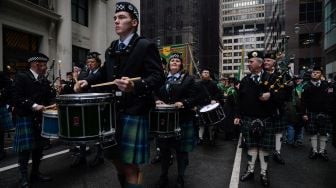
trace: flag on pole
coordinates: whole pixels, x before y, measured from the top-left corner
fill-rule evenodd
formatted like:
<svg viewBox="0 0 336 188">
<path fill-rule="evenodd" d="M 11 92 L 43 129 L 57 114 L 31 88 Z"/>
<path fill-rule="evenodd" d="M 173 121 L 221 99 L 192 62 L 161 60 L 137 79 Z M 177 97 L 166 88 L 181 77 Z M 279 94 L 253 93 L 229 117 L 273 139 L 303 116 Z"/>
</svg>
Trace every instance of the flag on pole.
<svg viewBox="0 0 336 188">
<path fill-rule="evenodd" d="M 242 51 L 242 55 L 240 56 L 242 56 L 240 65 L 238 71 L 238 72 L 236 76 L 237 80 L 241 80 L 244 76 L 245 62 L 245 50 L 243 46 Z"/>
</svg>

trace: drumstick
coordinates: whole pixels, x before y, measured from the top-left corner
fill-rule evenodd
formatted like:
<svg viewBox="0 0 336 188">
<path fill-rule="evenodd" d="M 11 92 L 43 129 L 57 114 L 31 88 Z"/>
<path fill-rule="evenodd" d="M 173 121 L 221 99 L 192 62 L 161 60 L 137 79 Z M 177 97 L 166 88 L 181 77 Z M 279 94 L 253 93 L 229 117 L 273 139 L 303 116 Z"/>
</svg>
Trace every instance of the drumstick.
<svg viewBox="0 0 336 188">
<path fill-rule="evenodd" d="M 99 84 L 91 85 L 91 87 L 98 87 L 111 85 L 115 84 L 115 81 L 110 81 L 112 82 L 107 82 Z M 134 81 L 139 80 L 142 78 L 140 77 L 134 77 L 136 78 L 131 78 L 127 79 L 130 81 Z"/>
<path fill-rule="evenodd" d="M 57 107 L 56 106 L 56 104 L 52 104 L 54 105 L 51 105 L 44 107 L 45 110 L 53 108 Z"/>
</svg>

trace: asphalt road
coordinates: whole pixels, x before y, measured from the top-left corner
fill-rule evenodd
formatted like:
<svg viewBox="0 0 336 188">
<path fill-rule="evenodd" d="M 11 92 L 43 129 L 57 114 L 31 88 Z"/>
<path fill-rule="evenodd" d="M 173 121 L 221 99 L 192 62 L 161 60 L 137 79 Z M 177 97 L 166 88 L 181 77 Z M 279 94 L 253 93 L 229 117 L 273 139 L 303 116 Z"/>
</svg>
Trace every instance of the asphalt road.
<svg viewBox="0 0 336 188">
<path fill-rule="evenodd" d="M 185 179 L 185 187 L 196 188 L 221 188 L 232 187 L 249 188 L 262 187 L 259 180 L 259 163 L 255 164 L 257 166 L 254 180 L 247 182 L 239 182 L 230 176 L 238 177 L 245 171 L 246 165 L 246 153 L 243 149 L 241 156 L 241 162 L 238 160 L 240 155 L 236 153 L 237 149 L 238 141 L 225 141 L 223 135 L 219 134 L 217 141 L 216 146 L 212 146 L 205 144 L 198 146 L 190 155 L 190 164 L 187 169 Z M 329 144 L 327 148 L 330 160 L 327 162 L 320 160 L 310 160 L 308 156 L 310 149 L 308 136 L 307 136 L 303 146 L 296 148 L 287 145 L 283 145 L 282 154 L 286 161 L 286 165 L 280 165 L 271 160 L 269 163 L 269 169 L 271 180 L 271 187 L 278 188 L 336 188 L 336 149 Z M 46 157 L 59 152 L 63 153 L 44 159 L 41 166 L 41 171 L 53 177 L 53 182 L 34 184 L 34 187 L 43 188 L 63 187 L 70 188 L 87 188 L 108 187 L 116 188 L 120 187 L 116 175 L 116 171 L 111 161 L 105 160 L 104 164 L 93 168 L 88 165 L 83 165 L 74 169 L 70 167 L 73 157 L 67 150 L 69 147 L 54 140 L 52 148 L 44 152 Z M 18 169 L 15 165 L 17 162 L 17 155 L 8 149 L 6 158 L 0 162 L 0 188 L 10 188 L 19 187 L 19 174 Z M 149 164 L 142 167 L 144 174 L 144 187 L 150 188 L 154 186 L 160 175 L 160 164 Z M 176 163 L 175 161 L 169 172 L 169 183 L 168 187 L 174 187 L 177 174 Z M 87 158 L 89 162 L 94 158 L 94 148 L 91 153 Z M 152 157 L 155 153 L 155 149 L 152 142 Z M 7 138 L 7 146 L 10 146 L 10 142 L 11 138 Z"/>
</svg>

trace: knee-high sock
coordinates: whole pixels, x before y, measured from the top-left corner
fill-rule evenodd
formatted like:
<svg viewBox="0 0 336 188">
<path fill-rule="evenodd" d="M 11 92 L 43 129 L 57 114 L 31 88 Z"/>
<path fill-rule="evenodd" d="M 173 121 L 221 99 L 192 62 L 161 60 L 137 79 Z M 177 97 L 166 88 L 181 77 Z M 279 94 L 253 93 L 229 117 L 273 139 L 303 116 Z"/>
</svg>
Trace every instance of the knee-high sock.
<svg viewBox="0 0 336 188">
<path fill-rule="evenodd" d="M 276 153 L 277 151 L 280 155 L 281 145 L 281 139 L 283 135 L 281 134 L 283 133 L 276 133 L 275 136 L 275 147 Z"/>
<path fill-rule="evenodd" d="M 261 174 L 264 174 L 265 175 L 267 169 L 268 163 L 269 152 L 265 151 L 261 149 L 259 149 L 259 157 L 261 168 Z"/>
<path fill-rule="evenodd" d="M 32 173 L 33 175 L 37 175 L 39 172 L 39 168 L 42 156 L 43 150 L 40 148 L 36 148 L 38 149 L 34 149 L 32 152 Z"/>
<path fill-rule="evenodd" d="M 255 164 L 256 159 L 258 154 L 258 149 L 256 148 L 250 148 L 247 153 L 248 155 L 248 167 L 247 171 L 252 172 L 254 172 Z"/>
<path fill-rule="evenodd" d="M 317 152 L 317 135 L 313 135 L 312 137 L 311 135 L 310 142 L 311 140 L 311 145 L 314 152 Z"/>
<path fill-rule="evenodd" d="M 204 131 L 204 126 L 200 126 L 199 129 L 199 138 L 202 139 L 203 139 Z"/>
<path fill-rule="evenodd" d="M 326 148 L 327 136 L 321 136 L 319 137 L 320 143 L 320 152 L 324 152 Z"/>
</svg>

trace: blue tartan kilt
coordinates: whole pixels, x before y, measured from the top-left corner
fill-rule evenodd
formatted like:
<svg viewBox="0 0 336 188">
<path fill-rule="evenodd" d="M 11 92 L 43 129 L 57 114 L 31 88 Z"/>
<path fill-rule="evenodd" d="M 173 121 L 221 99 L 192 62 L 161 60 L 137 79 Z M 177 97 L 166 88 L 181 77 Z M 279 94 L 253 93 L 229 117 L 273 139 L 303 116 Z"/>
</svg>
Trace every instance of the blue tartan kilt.
<svg viewBox="0 0 336 188">
<path fill-rule="evenodd" d="M 13 150 L 16 152 L 20 152 L 26 150 L 31 150 L 33 147 L 33 136 L 32 123 L 32 119 L 27 117 L 18 117 L 16 120 L 16 128 L 14 140 L 13 145 Z"/>
<path fill-rule="evenodd" d="M 284 115 L 280 116 L 282 117 L 278 117 L 274 118 L 273 123 L 273 130 L 275 134 L 277 133 L 281 133 L 286 130 L 287 126 L 288 126 L 288 122 L 286 116 Z"/>
<path fill-rule="evenodd" d="M 274 148 L 275 142 L 274 133 L 272 125 L 273 121 L 272 118 L 264 118 L 266 119 L 259 118 L 262 122 L 263 123 L 265 128 L 262 137 L 257 137 L 251 134 L 251 130 L 252 128 L 251 124 L 256 118 L 247 117 L 243 117 L 242 120 L 242 133 L 243 139 L 245 139 L 246 146 L 249 148 L 262 148 L 265 150 L 273 150 Z"/>
<path fill-rule="evenodd" d="M 3 129 L 4 131 L 8 131 L 15 128 L 14 125 L 12 118 L 12 116 L 11 112 L 8 111 L 5 105 L 0 107 L 0 125 Z"/>
<path fill-rule="evenodd" d="M 149 131 L 149 123 L 148 116 L 121 115 L 121 123 L 122 129 L 118 148 L 120 149 L 119 157 L 121 161 L 127 164 L 144 164 L 148 163 L 150 154 Z"/>
<path fill-rule="evenodd" d="M 332 125 L 331 118 L 328 114 L 322 113 L 316 113 L 310 112 L 308 115 L 308 120 L 307 129 L 308 133 L 309 133 L 313 135 L 317 134 L 324 135 L 324 136 L 328 134 L 326 133 L 331 133 L 332 131 Z"/>
<path fill-rule="evenodd" d="M 181 133 L 181 137 L 178 139 L 179 143 L 179 150 L 182 152 L 191 152 L 194 148 L 196 144 L 196 140 L 194 127 L 193 122 L 191 119 L 190 121 L 180 122 Z"/>
</svg>

